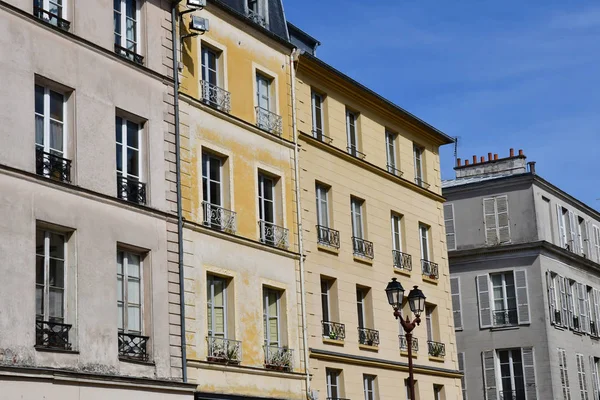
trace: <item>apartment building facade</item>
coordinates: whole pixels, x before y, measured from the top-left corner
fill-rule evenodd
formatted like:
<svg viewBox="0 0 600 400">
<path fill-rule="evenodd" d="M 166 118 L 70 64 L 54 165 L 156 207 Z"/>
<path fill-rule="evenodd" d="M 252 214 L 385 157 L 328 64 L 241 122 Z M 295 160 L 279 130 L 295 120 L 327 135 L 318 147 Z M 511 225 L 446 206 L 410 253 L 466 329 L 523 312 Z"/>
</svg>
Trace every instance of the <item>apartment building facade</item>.
<svg viewBox="0 0 600 400">
<path fill-rule="evenodd" d="M 104 1 L 51 1 L 11 0 L 0 2 L 0 73 L 4 87 L 0 97 L 2 123 L 0 153 L 0 251 L 3 261 L 0 271 L 4 284 L 0 294 L 0 386 L 3 398 L 52 399 L 192 399 L 194 386 L 183 384 L 178 315 L 179 309 L 177 282 L 177 248 L 175 204 L 166 194 L 174 177 L 169 142 L 173 142 L 172 63 L 161 46 L 170 44 L 170 2 L 155 0 L 115 0 L 112 8 Z"/>
<path fill-rule="evenodd" d="M 443 193 L 448 202 L 444 205 L 456 333 L 461 369 L 465 374 L 463 389 L 464 399 L 599 399 L 598 365 L 600 358 L 600 346 L 598 342 L 600 265 L 600 213 L 535 174 L 535 163 L 527 163 L 522 150 L 516 156 L 512 149 L 508 157 L 499 159 L 491 154 L 455 167 L 457 178 L 443 183 Z"/>
<path fill-rule="evenodd" d="M 458 373 L 442 212 L 441 182 L 438 147 L 452 142 L 451 138 L 369 90 L 314 56 L 318 42 L 295 26 L 289 25 L 291 39 L 305 52 L 296 59 L 296 87 L 297 125 L 300 150 L 300 180 L 307 329 L 312 397 L 322 399 L 349 399 L 408 398 L 405 381 L 408 377 L 407 342 L 383 290 L 392 277 L 397 278 L 408 291 L 417 284 L 427 297 L 427 312 L 422 317 L 423 323 L 415 329 L 413 343 L 417 399 L 456 399 L 460 397 L 460 377 Z M 410 313 L 407 304 L 403 311 L 405 316 Z"/>
</svg>

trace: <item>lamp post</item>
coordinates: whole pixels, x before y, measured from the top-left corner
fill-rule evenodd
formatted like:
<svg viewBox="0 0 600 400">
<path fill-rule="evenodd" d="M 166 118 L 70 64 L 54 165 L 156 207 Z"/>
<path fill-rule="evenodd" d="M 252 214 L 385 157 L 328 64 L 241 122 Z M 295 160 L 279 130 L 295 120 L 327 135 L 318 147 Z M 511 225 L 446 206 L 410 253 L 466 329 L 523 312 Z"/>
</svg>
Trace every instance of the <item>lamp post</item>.
<svg viewBox="0 0 600 400">
<path fill-rule="evenodd" d="M 408 352 L 409 382 L 410 400 L 415 400 L 412 352 L 412 332 L 417 325 L 421 322 L 420 316 L 423 312 L 425 308 L 425 296 L 421 290 L 416 286 L 408 293 L 408 300 L 410 309 L 415 315 L 415 319 L 411 322 L 408 315 L 403 320 L 401 311 L 404 294 L 404 289 L 401 284 L 396 278 L 392 278 L 385 289 L 389 304 L 393 307 L 395 319 L 399 319 L 405 332 L 405 336 L 407 344 Z"/>
</svg>

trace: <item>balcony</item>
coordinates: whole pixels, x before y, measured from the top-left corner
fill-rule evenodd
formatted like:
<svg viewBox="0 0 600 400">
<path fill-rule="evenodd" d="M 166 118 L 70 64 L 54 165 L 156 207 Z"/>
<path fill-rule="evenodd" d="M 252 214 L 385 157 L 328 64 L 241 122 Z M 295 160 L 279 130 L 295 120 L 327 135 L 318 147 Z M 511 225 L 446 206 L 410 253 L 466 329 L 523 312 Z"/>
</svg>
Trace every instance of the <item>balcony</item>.
<svg viewBox="0 0 600 400">
<path fill-rule="evenodd" d="M 41 176 L 62 182 L 71 183 L 71 161 L 56 155 L 44 151 L 38 148 L 36 151 L 36 173 Z"/>
<path fill-rule="evenodd" d="M 247 13 L 247 17 L 252 21 L 256 23 L 265 28 L 267 27 L 266 18 L 263 16 L 258 12 L 251 9 L 248 9 Z"/>
<path fill-rule="evenodd" d="M 236 233 L 236 213 L 219 206 L 203 201 L 202 205 L 203 207 L 203 225 L 216 230 L 224 231 L 230 233 Z"/>
<path fill-rule="evenodd" d="M 242 341 L 231 340 L 223 338 L 211 336 L 207 336 L 208 350 L 207 361 L 236 365 L 241 363 L 242 355 Z"/>
<path fill-rule="evenodd" d="M 366 155 L 366 154 L 359 151 L 357 147 L 353 146 L 348 146 L 347 149 L 348 153 L 353 156 L 361 159 L 365 159 Z"/>
<path fill-rule="evenodd" d="M 256 106 L 255 108 L 256 112 L 256 124 L 259 129 L 266 131 L 277 136 L 281 136 L 282 132 L 282 117 L 270 111 L 260 107 Z"/>
<path fill-rule="evenodd" d="M 415 177 L 415 182 L 417 185 L 426 189 L 428 189 L 430 188 L 430 184 L 429 184 L 422 179 L 418 177 Z"/>
<path fill-rule="evenodd" d="M 260 220 L 259 222 L 260 234 L 260 241 L 265 244 L 275 247 L 287 249 L 289 245 L 288 239 L 289 233 L 288 229 L 278 226 L 272 223 Z"/>
<path fill-rule="evenodd" d="M 227 91 L 207 81 L 200 80 L 202 95 L 202 100 L 210 106 L 226 113 L 230 112 L 231 103 L 230 98 L 230 92 Z"/>
<path fill-rule="evenodd" d="M 264 347 L 265 353 L 265 368 L 289 372 L 293 370 L 293 350 L 286 347 L 266 346 Z"/>
<path fill-rule="evenodd" d="M 444 358 L 445 356 L 445 344 L 440 342 L 430 341 L 427 342 L 428 346 L 428 352 L 429 356 L 440 358 Z"/>
<path fill-rule="evenodd" d="M 395 165 L 388 164 L 386 165 L 388 172 L 389 172 L 396 176 L 401 177 L 403 174 L 403 172 L 398 169 L 397 169 Z"/>
<path fill-rule="evenodd" d="M 579 317 L 575 316 L 573 316 L 572 323 L 572 329 L 575 331 L 580 331 L 580 328 Z"/>
<path fill-rule="evenodd" d="M 340 246 L 339 231 L 330 228 L 325 226 L 317 225 L 318 243 L 327 246 L 338 249 Z"/>
<path fill-rule="evenodd" d="M 141 204 L 146 204 L 146 184 L 141 182 L 136 178 L 130 178 L 124 177 L 117 175 L 117 196 L 121 199 L 129 201 L 134 203 Z"/>
<path fill-rule="evenodd" d="M 364 345 L 377 347 L 379 344 L 379 332 L 380 331 L 366 328 L 362 328 L 358 327 L 358 334 L 359 344 Z"/>
<path fill-rule="evenodd" d="M 595 321 L 590 321 L 590 335 L 593 337 L 598 337 L 598 332 L 597 328 L 595 324 Z"/>
<path fill-rule="evenodd" d="M 313 129 L 312 131 L 313 137 L 320 141 L 330 144 L 333 142 L 333 139 L 328 136 L 324 135 L 322 129 Z"/>
<path fill-rule="evenodd" d="M 58 15 L 49 11 L 45 10 L 41 7 L 34 5 L 33 10 L 34 16 L 41 20 L 59 28 L 66 31 L 70 30 L 70 22 L 62 18 Z"/>
<path fill-rule="evenodd" d="M 403 351 L 408 351 L 408 343 L 406 337 L 403 335 L 399 335 L 399 342 L 400 350 Z M 418 344 L 418 339 L 414 337 L 413 337 L 411 341 L 412 343 L 412 352 L 414 353 L 418 352 L 419 347 Z"/>
<path fill-rule="evenodd" d="M 495 310 L 493 312 L 493 326 L 496 327 L 511 326 L 518 325 L 518 316 L 516 307 L 511 309 L 507 309 Z"/>
<path fill-rule="evenodd" d="M 412 259 L 411 255 L 397 250 L 392 250 L 394 268 L 406 271 L 412 271 Z"/>
<path fill-rule="evenodd" d="M 352 238 L 354 255 L 365 258 L 371 259 L 375 258 L 374 257 L 373 243 L 364 239 L 352 236 Z"/>
<path fill-rule="evenodd" d="M 429 260 L 421 259 L 422 270 L 422 274 L 423 276 L 436 281 L 439 279 L 439 273 L 438 264 L 430 261 Z"/>
<path fill-rule="evenodd" d="M 64 350 L 71 350 L 71 345 L 69 341 L 69 332 L 72 326 L 73 325 L 48 321 L 36 320 L 36 346 L 49 349 Z"/>
<path fill-rule="evenodd" d="M 561 311 L 557 310 L 555 310 L 554 315 L 554 323 L 557 325 L 561 326 L 563 325 L 562 320 L 562 316 Z M 592 324 L 595 322 L 591 321 L 591 325 Z"/>
<path fill-rule="evenodd" d="M 137 361 L 147 362 L 149 359 L 147 348 L 149 337 L 130 333 L 118 332 L 118 353 L 120 358 Z"/>
<path fill-rule="evenodd" d="M 140 65 L 143 65 L 143 61 L 144 57 L 138 54 L 134 51 L 121 46 L 115 42 L 114 46 L 114 50 L 116 54 L 120 55 L 120 56 Z"/>
<path fill-rule="evenodd" d="M 333 340 L 343 341 L 345 338 L 345 325 L 340 323 L 328 321 L 322 321 L 322 330 L 323 338 L 327 338 Z"/>
<path fill-rule="evenodd" d="M 498 400 L 526 400 L 526 394 L 524 389 L 520 389 L 516 390 L 509 390 L 499 391 L 499 395 Z"/>
</svg>

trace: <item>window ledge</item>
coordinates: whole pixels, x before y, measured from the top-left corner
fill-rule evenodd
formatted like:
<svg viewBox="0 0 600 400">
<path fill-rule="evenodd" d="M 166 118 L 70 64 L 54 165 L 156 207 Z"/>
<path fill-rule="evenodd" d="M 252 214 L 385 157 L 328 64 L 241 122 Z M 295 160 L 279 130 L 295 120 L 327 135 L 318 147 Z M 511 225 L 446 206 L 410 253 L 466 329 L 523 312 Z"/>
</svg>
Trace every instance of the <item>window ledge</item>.
<svg viewBox="0 0 600 400">
<path fill-rule="evenodd" d="M 344 344 L 344 340 L 331 339 L 329 338 L 323 337 L 322 339 L 324 344 L 330 344 L 334 345 L 343 346 Z"/>
<path fill-rule="evenodd" d="M 408 351 L 401 350 L 400 353 L 401 356 L 408 357 Z M 418 354 L 418 352 L 412 352 L 412 358 L 417 358 Z"/>
<path fill-rule="evenodd" d="M 378 346 L 373 346 L 369 345 L 359 344 L 358 347 L 362 350 L 366 350 L 374 352 L 378 352 L 379 349 Z"/>
<path fill-rule="evenodd" d="M 439 281 L 439 279 L 433 279 L 428 276 L 422 276 L 422 280 L 425 282 L 426 282 L 437 285 Z"/>
<path fill-rule="evenodd" d="M 512 330 L 516 330 L 520 328 L 520 326 L 518 325 L 509 325 L 507 326 L 502 326 L 494 327 L 490 328 L 490 331 L 499 331 Z"/>
<path fill-rule="evenodd" d="M 354 255 L 353 256 L 354 261 L 365 264 L 371 266 L 373 265 L 373 259 L 365 258 L 360 256 Z"/>
<path fill-rule="evenodd" d="M 36 346 L 38 345 L 34 346 L 34 347 L 36 351 L 45 352 L 59 353 L 72 354 L 79 354 L 79 350 L 68 350 L 62 349 L 50 348 L 42 346 Z"/>
<path fill-rule="evenodd" d="M 431 361 L 438 362 L 443 362 L 441 363 L 445 362 L 445 358 L 441 357 L 431 356 L 429 356 L 429 360 Z"/>
<path fill-rule="evenodd" d="M 332 247 L 325 245 L 321 244 L 317 244 L 317 246 L 318 250 L 330 253 L 335 255 L 339 255 L 339 248 Z"/>
<path fill-rule="evenodd" d="M 153 366 L 155 365 L 154 361 L 142 361 L 129 358 L 125 357 L 119 356 L 119 361 L 129 363 L 141 365 Z"/>
<path fill-rule="evenodd" d="M 398 269 L 400 268 L 393 267 L 394 273 L 396 273 L 407 277 L 411 277 L 411 271 L 403 269 Z"/>
</svg>

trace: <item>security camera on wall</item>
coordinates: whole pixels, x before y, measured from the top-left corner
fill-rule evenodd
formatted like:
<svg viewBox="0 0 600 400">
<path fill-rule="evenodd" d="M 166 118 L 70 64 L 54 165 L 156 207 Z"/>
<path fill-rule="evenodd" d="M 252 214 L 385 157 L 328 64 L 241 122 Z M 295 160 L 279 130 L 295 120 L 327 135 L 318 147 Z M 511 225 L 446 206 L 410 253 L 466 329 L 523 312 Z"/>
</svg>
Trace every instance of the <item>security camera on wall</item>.
<svg viewBox="0 0 600 400">
<path fill-rule="evenodd" d="M 190 31 L 202 34 L 209 31 L 209 21 L 208 19 L 196 16 L 192 16 L 189 26 Z"/>
<path fill-rule="evenodd" d="M 187 0 L 187 6 L 190 8 L 201 8 L 206 7 L 206 0 Z"/>
</svg>

